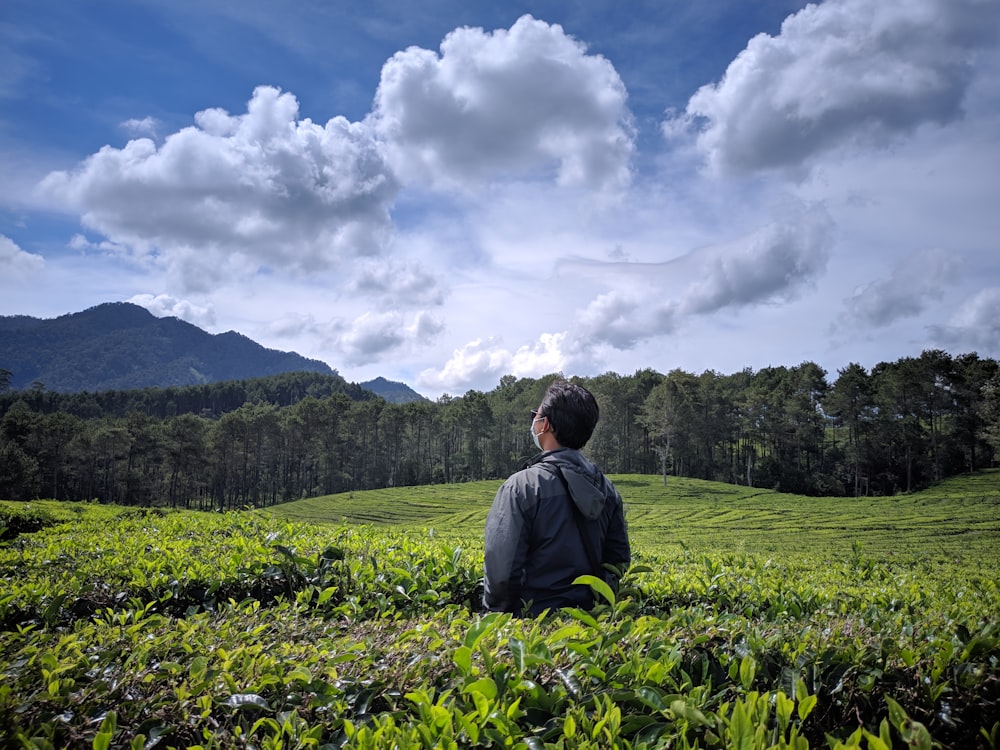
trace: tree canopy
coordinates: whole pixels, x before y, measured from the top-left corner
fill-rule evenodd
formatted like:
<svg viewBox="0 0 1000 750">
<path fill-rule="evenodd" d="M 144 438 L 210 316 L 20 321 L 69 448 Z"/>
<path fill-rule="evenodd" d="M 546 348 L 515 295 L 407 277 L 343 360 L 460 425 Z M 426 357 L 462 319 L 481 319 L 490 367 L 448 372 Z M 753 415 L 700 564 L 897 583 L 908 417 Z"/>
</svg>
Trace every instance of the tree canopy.
<svg viewBox="0 0 1000 750">
<path fill-rule="evenodd" d="M 429 402 L 391 403 L 335 376 L 296 372 L 262 379 L 175 388 L 56 395 L 40 388 L 0 393 L 0 497 L 14 499 L 50 498 L 221 509 L 268 505 L 298 498 L 359 489 L 502 478 L 523 465 L 535 451 L 527 432 L 529 415 L 556 374 L 536 379 L 505 376 L 491 392 L 474 391 Z M 1000 454 L 1000 368 L 995 360 L 934 350 L 867 369 L 851 362 L 832 380 L 813 362 L 731 373 L 641 370 L 629 376 L 611 372 L 577 380 L 596 394 L 602 417 L 586 451 L 607 473 L 642 473 L 694 477 L 812 495 L 887 495 L 914 490 L 951 475 L 995 465 Z"/>
</svg>

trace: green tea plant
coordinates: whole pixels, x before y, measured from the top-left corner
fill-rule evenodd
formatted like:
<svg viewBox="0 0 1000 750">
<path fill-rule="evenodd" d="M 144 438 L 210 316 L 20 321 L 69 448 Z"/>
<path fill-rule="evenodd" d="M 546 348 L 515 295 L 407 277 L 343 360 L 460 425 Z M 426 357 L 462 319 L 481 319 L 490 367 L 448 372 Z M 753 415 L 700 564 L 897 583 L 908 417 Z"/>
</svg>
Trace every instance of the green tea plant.
<svg viewBox="0 0 1000 750">
<path fill-rule="evenodd" d="M 1000 631 L 995 488 L 980 485 L 980 496 L 921 495 L 839 508 L 843 532 L 833 533 L 835 512 L 819 503 L 817 526 L 799 509 L 797 535 L 788 517 L 750 529 L 753 506 L 766 516 L 776 504 L 790 514 L 804 502 L 765 492 L 720 498 L 713 484 L 677 484 L 678 496 L 665 496 L 653 477 L 626 478 L 636 559 L 616 591 L 589 575 L 577 581 L 593 588 L 598 604 L 590 611 L 564 609 L 533 620 L 479 611 L 477 585 L 482 565 L 481 529 L 469 528 L 469 515 L 484 512 L 493 496 L 456 501 L 445 487 L 436 503 L 422 487 L 413 504 L 436 509 L 427 526 L 350 523 L 331 511 L 329 524 L 289 520 L 272 513 L 201 514 L 93 506 L 0 505 L 5 518 L 38 513 L 44 521 L 0 543 L 0 745 L 5 747 L 402 748 L 889 748 L 918 747 L 995 749 L 1000 731 Z M 932 542 L 915 516 L 962 518 L 946 528 L 968 528 Z M 700 525 L 729 502 L 715 548 Z M 654 533 L 636 528 L 638 515 L 672 532 L 657 545 Z M 758 541 L 740 545 L 734 523 Z M 899 549 L 884 540 L 907 537 L 913 541 Z"/>
</svg>

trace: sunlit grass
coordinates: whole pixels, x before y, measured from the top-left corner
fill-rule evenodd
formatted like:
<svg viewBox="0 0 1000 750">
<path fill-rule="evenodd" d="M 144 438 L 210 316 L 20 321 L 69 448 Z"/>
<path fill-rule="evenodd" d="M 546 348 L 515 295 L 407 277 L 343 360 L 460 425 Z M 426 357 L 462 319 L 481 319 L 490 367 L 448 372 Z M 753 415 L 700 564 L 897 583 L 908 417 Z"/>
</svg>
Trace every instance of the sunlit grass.
<svg viewBox="0 0 1000 750">
<path fill-rule="evenodd" d="M 892 497 L 816 498 L 693 479 L 669 477 L 666 487 L 659 475 L 611 475 L 625 502 L 627 519 L 633 546 L 650 554 L 671 555 L 683 550 L 728 551 L 768 554 L 847 557 L 858 547 L 878 559 L 964 560 L 1000 569 L 1000 469 L 950 479 L 921 492 Z M 330 495 L 274 506 L 261 512 L 288 520 L 338 524 L 359 523 L 426 529 L 470 543 L 482 532 L 489 507 L 501 482 L 492 480 L 468 483 L 395 488 Z"/>
</svg>

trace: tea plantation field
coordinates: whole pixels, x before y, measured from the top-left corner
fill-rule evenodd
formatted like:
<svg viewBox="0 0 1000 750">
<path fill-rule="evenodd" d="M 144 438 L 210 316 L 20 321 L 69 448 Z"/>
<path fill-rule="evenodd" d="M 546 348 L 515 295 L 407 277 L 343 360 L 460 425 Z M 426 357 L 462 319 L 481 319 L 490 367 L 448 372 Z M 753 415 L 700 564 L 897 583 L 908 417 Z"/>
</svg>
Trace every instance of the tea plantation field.
<svg viewBox="0 0 1000 750">
<path fill-rule="evenodd" d="M 0 747 L 400 748 L 497 747 L 526 748 L 992 748 L 1000 747 L 1000 471 L 954 479 L 924 492 L 893 498 L 807 498 L 693 480 L 613 476 L 625 499 L 635 561 L 617 594 L 593 581 L 601 603 L 594 612 L 563 611 L 535 621 L 479 612 L 476 589 L 482 562 L 482 526 L 498 482 L 393 489 L 309 499 L 260 511 L 220 514 L 43 502 L 0 506 Z"/>
</svg>

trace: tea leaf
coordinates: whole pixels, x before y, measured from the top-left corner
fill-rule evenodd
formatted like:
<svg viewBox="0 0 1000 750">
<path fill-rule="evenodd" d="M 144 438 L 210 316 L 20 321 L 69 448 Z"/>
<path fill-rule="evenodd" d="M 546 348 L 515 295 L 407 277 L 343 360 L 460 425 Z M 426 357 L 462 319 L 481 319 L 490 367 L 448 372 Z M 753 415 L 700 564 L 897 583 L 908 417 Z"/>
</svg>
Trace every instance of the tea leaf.
<svg viewBox="0 0 1000 750">
<path fill-rule="evenodd" d="M 238 709 L 246 709 L 250 708 L 255 709 L 270 710 L 270 706 L 266 700 L 258 694 L 249 693 L 247 694 L 238 694 L 230 695 L 224 702 L 225 705 Z"/>
</svg>

